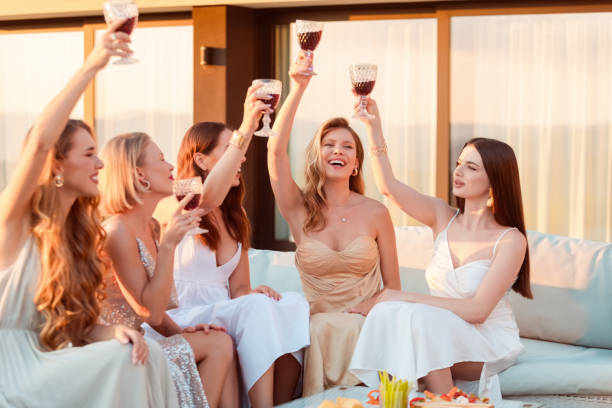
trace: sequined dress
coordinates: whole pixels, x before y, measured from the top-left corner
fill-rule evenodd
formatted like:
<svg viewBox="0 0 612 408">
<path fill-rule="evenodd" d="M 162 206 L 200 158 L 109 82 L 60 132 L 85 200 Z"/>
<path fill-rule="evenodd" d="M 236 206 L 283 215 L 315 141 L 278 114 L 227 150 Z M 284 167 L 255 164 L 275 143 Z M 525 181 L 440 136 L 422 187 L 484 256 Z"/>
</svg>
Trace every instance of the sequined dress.
<svg viewBox="0 0 612 408">
<path fill-rule="evenodd" d="M 179 335 L 167 337 L 156 338 L 167 358 L 179 402 L 180 408 L 208 408 L 209 406 L 202 386 L 193 351 L 183 336 Z M 101 307 L 100 322 L 107 324 L 122 324 L 145 333 L 142 327 L 144 321 L 131 307 L 123 295 L 114 275 L 107 278 L 106 286 L 107 296 Z M 141 261 L 149 278 L 153 276 L 155 268 L 155 261 L 142 241 L 136 238 Z M 171 297 L 169 307 L 175 302 Z"/>
</svg>

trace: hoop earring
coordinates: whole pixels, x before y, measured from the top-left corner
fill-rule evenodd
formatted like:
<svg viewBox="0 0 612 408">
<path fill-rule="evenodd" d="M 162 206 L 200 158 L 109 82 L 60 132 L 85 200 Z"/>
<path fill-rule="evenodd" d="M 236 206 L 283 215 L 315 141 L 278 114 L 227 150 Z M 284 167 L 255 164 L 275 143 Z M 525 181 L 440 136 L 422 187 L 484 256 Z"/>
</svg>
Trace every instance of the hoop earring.
<svg viewBox="0 0 612 408">
<path fill-rule="evenodd" d="M 355 167 L 352 173 L 352 176 L 357 176 L 359 174 L 359 170 L 356 166 L 356 169 Z"/>
<path fill-rule="evenodd" d="M 150 191 L 151 185 L 151 183 L 146 179 L 141 182 L 141 183 L 143 186 L 144 191 L 146 192 Z"/>
<path fill-rule="evenodd" d="M 493 194 L 492 193 L 492 189 L 490 189 L 489 193 L 489 197 L 486 203 L 486 206 L 490 208 L 493 208 L 494 204 Z"/>
<path fill-rule="evenodd" d="M 54 184 L 57 188 L 61 188 L 64 184 L 64 179 L 62 175 L 60 174 L 59 174 L 54 177 Z"/>
</svg>

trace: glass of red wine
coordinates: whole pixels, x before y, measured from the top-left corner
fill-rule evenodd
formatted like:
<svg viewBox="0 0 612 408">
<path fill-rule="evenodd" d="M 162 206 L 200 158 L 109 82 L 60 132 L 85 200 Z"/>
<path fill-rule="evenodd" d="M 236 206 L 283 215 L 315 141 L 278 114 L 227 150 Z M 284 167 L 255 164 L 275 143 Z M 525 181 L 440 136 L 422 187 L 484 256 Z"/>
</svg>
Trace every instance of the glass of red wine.
<svg viewBox="0 0 612 408">
<path fill-rule="evenodd" d="M 376 82 L 377 70 L 377 64 L 361 63 L 350 65 L 349 70 L 352 86 L 354 91 L 360 98 L 360 105 L 358 111 L 353 114 L 354 118 L 361 117 L 371 119 L 375 117 L 367 112 L 366 105 L 367 107 L 367 97 L 372 91 Z"/>
<path fill-rule="evenodd" d="M 110 25 L 115 21 L 121 19 L 127 19 L 116 31 L 124 32 L 129 35 L 131 34 L 138 20 L 138 8 L 133 0 L 111 0 L 104 3 L 104 15 L 106 23 Z M 114 61 L 114 64 L 131 64 L 139 61 L 131 56 L 127 56 Z"/>
<path fill-rule="evenodd" d="M 275 109 L 279 101 L 282 91 L 282 82 L 275 79 L 257 79 L 252 82 L 253 85 L 259 84 L 263 84 L 256 92 L 255 96 L 269 106 L 271 110 Z M 274 137 L 276 134 L 270 127 L 271 120 L 269 112 L 266 112 L 263 118 L 263 125 L 261 129 L 253 134 L 263 137 Z"/>
<path fill-rule="evenodd" d="M 296 20 L 296 28 L 299 45 L 308 57 L 312 57 L 313 52 L 319 43 L 322 35 L 323 25 L 321 22 L 302 20 Z M 304 75 L 310 76 L 316 75 L 311 64 L 307 69 L 301 72 Z"/>
<path fill-rule="evenodd" d="M 201 177 L 194 177 L 185 179 L 175 180 L 173 184 L 173 192 L 179 202 L 190 193 L 194 194 L 191 200 L 185 205 L 184 210 L 189 211 L 193 210 L 199 207 L 202 197 L 202 193 L 203 187 Z M 197 227 L 188 232 L 187 235 L 197 235 L 207 233 L 208 230 Z"/>
</svg>

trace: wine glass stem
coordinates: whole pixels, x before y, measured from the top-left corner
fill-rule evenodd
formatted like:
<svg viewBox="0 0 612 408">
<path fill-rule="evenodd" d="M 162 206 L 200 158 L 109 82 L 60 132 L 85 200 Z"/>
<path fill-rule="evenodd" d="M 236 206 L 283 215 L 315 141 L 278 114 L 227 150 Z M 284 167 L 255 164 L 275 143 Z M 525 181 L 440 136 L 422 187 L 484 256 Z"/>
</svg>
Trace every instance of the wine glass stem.
<svg viewBox="0 0 612 408">
<path fill-rule="evenodd" d="M 360 111 L 363 112 L 367 112 L 367 96 L 361 95 L 360 98 Z"/>
<path fill-rule="evenodd" d="M 267 113 L 265 113 L 263 119 L 263 129 L 268 130 L 272 128 L 270 128 L 271 120 L 270 115 Z"/>
</svg>

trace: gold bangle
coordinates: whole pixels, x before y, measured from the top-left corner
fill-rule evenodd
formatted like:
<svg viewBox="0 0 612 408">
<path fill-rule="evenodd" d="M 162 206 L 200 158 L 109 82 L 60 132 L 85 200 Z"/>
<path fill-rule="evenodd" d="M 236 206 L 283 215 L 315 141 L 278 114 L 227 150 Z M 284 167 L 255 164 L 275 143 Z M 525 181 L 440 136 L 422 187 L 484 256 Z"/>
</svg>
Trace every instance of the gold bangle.
<svg viewBox="0 0 612 408">
<path fill-rule="evenodd" d="M 386 143 L 382 143 L 384 144 L 381 146 L 376 146 L 374 145 L 370 147 L 370 157 L 373 157 L 378 155 L 382 153 L 387 154 L 388 149 Z"/>
<path fill-rule="evenodd" d="M 242 148 L 246 139 L 247 138 L 238 131 L 239 130 L 234 130 L 232 134 L 232 136 L 229 142 L 232 145 L 240 149 Z"/>
</svg>

